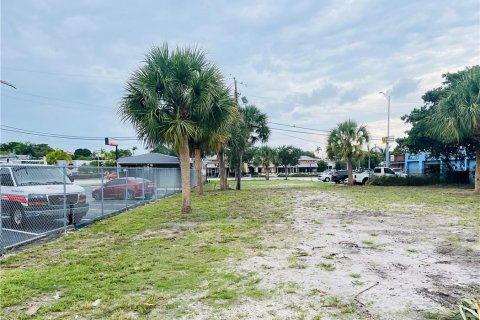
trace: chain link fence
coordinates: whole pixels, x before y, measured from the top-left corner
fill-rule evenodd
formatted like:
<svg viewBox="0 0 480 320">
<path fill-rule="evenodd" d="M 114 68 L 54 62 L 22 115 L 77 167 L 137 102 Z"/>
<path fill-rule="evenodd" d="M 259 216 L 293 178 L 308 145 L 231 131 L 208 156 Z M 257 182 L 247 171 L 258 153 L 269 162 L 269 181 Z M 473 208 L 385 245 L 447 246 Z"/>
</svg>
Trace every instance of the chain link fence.
<svg viewBox="0 0 480 320">
<path fill-rule="evenodd" d="M 176 168 L 126 167 L 112 167 L 114 168 L 84 166 L 80 167 L 71 167 L 19 164 L 0 164 L 1 181 L 0 186 L 1 203 L 0 222 L 0 255 L 5 250 L 46 236 L 52 233 L 61 232 L 80 227 L 148 202 L 163 198 L 174 193 L 181 191 L 181 183 L 180 170 Z M 195 171 L 191 168 L 191 187 L 195 186 Z"/>
</svg>

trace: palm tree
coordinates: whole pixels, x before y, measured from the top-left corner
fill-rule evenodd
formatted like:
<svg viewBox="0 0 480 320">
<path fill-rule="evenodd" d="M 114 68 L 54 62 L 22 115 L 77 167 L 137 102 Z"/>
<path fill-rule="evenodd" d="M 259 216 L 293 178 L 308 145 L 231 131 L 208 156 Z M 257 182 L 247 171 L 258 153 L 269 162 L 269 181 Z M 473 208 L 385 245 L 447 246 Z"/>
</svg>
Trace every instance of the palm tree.
<svg viewBox="0 0 480 320">
<path fill-rule="evenodd" d="M 147 54 L 143 65 L 134 71 L 127 83 L 126 92 L 122 99 L 119 111 L 124 121 L 132 122 L 138 136 L 150 148 L 161 143 L 171 145 L 179 153 L 182 185 L 182 213 L 191 213 L 190 168 L 190 158 L 189 143 L 198 133 L 200 129 L 199 124 L 195 122 L 203 115 L 207 116 L 212 110 L 213 102 L 223 88 L 220 73 L 216 67 L 207 60 L 204 52 L 196 48 L 177 48 L 171 51 L 166 43 L 159 47 L 155 47 Z"/>
<path fill-rule="evenodd" d="M 266 177 L 265 175 L 266 180 L 269 180 L 270 166 L 270 164 L 274 162 L 277 155 L 276 150 L 266 145 L 259 148 L 255 156 L 266 172 Z"/>
<path fill-rule="evenodd" d="M 333 129 L 329 135 L 328 140 L 327 153 L 330 159 L 340 158 L 347 161 L 348 177 L 348 184 L 353 186 L 352 165 L 352 158 L 361 152 L 361 148 L 363 144 L 369 141 L 369 135 L 365 126 L 358 126 L 356 122 L 349 120 L 342 123 L 338 124 L 337 128 Z"/>
<path fill-rule="evenodd" d="M 480 195 L 480 66 L 476 66 L 467 70 L 457 85 L 451 88 L 448 93 L 439 103 L 437 107 L 429 119 L 431 134 L 437 136 L 446 143 L 470 143 L 474 145 L 476 157 L 475 182 L 475 193 Z"/>
<path fill-rule="evenodd" d="M 198 118 L 196 122 L 200 125 L 195 136 L 191 138 L 192 147 L 194 154 L 198 193 L 203 195 L 202 164 L 202 159 L 205 154 L 213 150 L 217 153 L 220 134 L 225 131 L 227 126 L 231 123 L 232 119 L 237 113 L 237 109 L 227 87 L 223 85 L 223 88 L 212 102 L 212 107 L 210 111 L 206 116 L 202 114 L 197 115 Z"/>
<path fill-rule="evenodd" d="M 243 163 L 243 155 L 247 147 L 253 145 L 258 141 L 263 143 L 268 140 L 270 133 L 266 114 L 261 112 L 255 105 L 248 105 L 243 108 L 239 107 L 240 119 L 232 126 L 228 143 L 230 158 L 229 156 L 230 165 L 235 168 L 236 178 L 236 189 L 240 191 L 241 185 L 241 178 L 242 172 L 241 168 Z"/>
</svg>

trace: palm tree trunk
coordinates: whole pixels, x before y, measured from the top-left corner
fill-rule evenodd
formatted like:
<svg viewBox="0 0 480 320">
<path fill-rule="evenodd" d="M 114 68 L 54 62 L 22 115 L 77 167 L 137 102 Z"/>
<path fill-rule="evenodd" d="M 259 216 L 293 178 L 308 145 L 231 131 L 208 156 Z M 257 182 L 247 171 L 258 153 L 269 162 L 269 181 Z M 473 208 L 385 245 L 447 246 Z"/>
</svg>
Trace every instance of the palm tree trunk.
<svg viewBox="0 0 480 320">
<path fill-rule="evenodd" d="M 285 180 L 289 180 L 288 179 L 287 167 L 285 166 L 284 166 Z"/>
<path fill-rule="evenodd" d="M 347 160 L 348 179 L 348 184 L 349 186 L 353 185 L 353 175 L 352 173 L 353 169 L 352 158 L 350 155 Z"/>
<path fill-rule="evenodd" d="M 238 163 L 236 171 L 236 190 L 241 190 L 241 178 L 242 172 L 241 168 L 243 163 L 242 162 L 243 158 L 243 154 L 242 151 L 239 155 Z"/>
<path fill-rule="evenodd" d="M 197 146 L 194 151 L 195 163 L 195 167 L 197 182 L 197 187 L 198 193 L 199 195 L 203 195 L 204 188 L 203 183 L 202 164 L 201 149 Z"/>
<path fill-rule="evenodd" d="M 217 157 L 219 161 L 219 172 L 220 186 L 220 190 L 225 190 L 227 189 L 226 184 L 226 176 L 225 167 L 224 152 L 223 148 L 217 153 Z"/>
<path fill-rule="evenodd" d="M 266 170 L 266 179 L 268 182 L 269 178 L 269 168 L 267 165 Z"/>
<path fill-rule="evenodd" d="M 475 186 L 474 193 L 476 194 L 480 194 L 480 148 L 476 150 L 476 160 L 475 179 Z"/>
<path fill-rule="evenodd" d="M 182 213 L 192 213 L 191 202 L 191 197 L 190 174 L 190 162 L 189 153 L 188 138 L 185 134 L 183 138 L 183 142 L 179 148 L 180 164 L 181 173 L 182 195 Z"/>
</svg>

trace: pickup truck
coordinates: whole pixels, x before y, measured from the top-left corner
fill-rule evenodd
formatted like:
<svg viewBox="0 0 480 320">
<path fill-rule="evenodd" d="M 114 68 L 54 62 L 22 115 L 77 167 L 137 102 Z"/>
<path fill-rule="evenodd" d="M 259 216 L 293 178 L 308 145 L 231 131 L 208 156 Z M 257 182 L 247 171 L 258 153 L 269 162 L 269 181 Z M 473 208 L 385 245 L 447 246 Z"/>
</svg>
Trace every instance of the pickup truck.
<svg viewBox="0 0 480 320">
<path fill-rule="evenodd" d="M 354 183 L 361 184 L 365 184 L 368 180 L 370 176 L 395 176 L 395 172 L 391 169 L 387 167 L 377 167 L 373 169 L 373 172 L 367 170 L 361 173 L 357 173 L 353 174 L 353 177 Z"/>
<path fill-rule="evenodd" d="M 80 186 L 74 185 L 64 173 L 62 168 L 44 165 L 40 166 L 36 165 L 2 165 L 0 169 L 1 203 L 2 215 L 6 215 L 10 217 L 11 227 L 18 229 L 24 226 L 28 218 L 38 217 L 42 216 L 54 219 L 64 219 L 66 216 L 69 224 L 77 224 L 88 212 L 89 206 L 86 201 L 86 196 L 85 189 Z M 64 182 L 65 183 L 66 197 L 64 194 Z"/>
</svg>

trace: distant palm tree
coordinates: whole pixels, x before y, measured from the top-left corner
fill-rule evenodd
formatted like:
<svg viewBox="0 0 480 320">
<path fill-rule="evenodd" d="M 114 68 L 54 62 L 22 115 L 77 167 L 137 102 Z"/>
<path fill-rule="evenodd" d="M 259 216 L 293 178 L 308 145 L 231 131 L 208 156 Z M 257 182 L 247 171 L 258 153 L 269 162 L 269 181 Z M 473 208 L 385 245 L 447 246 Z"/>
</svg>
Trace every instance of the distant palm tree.
<svg viewBox="0 0 480 320">
<path fill-rule="evenodd" d="M 277 155 L 276 150 L 268 146 L 263 146 L 258 149 L 258 150 L 255 156 L 257 160 L 262 166 L 264 168 L 266 172 L 266 177 L 265 175 L 266 180 L 269 180 L 270 166 L 275 160 Z"/>
<path fill-rule="evenodd" d="M 348 184 L 353 186 L 352 161 L 353 157 L 361 153 L 361 147 L 369 141 L 369 135 L 365 126 L 358 126 L 356 122 L 349 120 L 339 124 L 336 128 L 332 130 L 328 138 L 327 153 L 330 159 L 340 158 L 347 161 L 348 179 Z"/>
<path fill-rule="evenodd" d="M 449 143 L 455 142 L 460 143 L 468 141 L 476 147 L 475 193 L 480 194 L 480 66 L 475 66 L 466 71 L 459 83 L 451 89 L 449 93 L 441 100 L 429 119 L 431 134 L 440 137 L 444 142 Z"/>
<path fill-rule="evenodd" d="M 255 105 L 248 105 L 243 108 L 239 107 L 240 119 L 231 128 L 229 141 L 228 143 L 230 159 L 229 159 L 231 166 L 235 167 L 236 179 L 236 189 L 240 191 L 241 185 L 241 181 L 243 158 L 244 153 L 247 147 L 259 142 L 267 142 L 270 134 L 270 130 L 269 128 L 266 114 L 261 112 Z"/>
<path fill-rule="evenodd" d="M 206 116 L 211 112 L 214 100 L 222 89 L 222 79 L 219 71 L 212 63 L 208 62 L 204 52 L 196 48 L 177 48 L 171 51 L 166 43 L 159 47 L 154 47 L 146 56 L 144 65 L 135 70 L 127 83 L 126 93 L 122 99 L 120 107 L 120 113 L 124 121 L 132 122 L 138 136 L 150 147 L 163 143 L 173 146 L 178 153 L 180 158 L 182 189 L 182 213 L 191 213 L 190 168 L 190 159 L 189 142 L 199 133 L 200 127 L 196 122 L 202 115 Z"/>
</svg>

